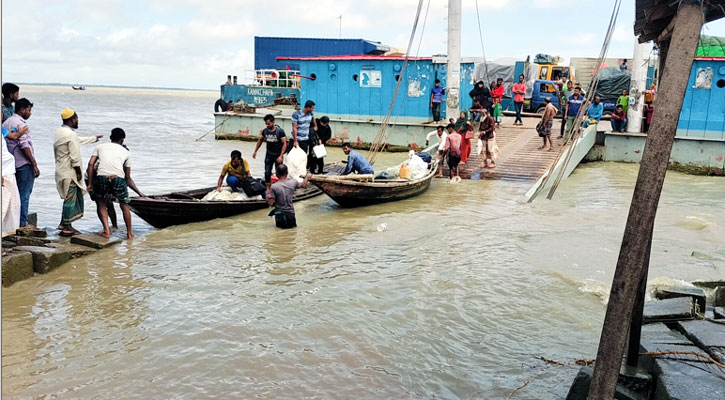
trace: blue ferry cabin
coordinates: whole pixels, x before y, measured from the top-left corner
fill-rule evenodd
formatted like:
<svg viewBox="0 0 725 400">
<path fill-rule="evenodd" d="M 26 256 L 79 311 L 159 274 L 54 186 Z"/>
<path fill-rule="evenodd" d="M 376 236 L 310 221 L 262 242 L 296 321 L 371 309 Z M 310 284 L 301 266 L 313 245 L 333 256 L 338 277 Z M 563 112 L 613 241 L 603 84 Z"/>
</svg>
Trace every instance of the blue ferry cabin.
<svg viewBox="0 0 725 400">
<path fill-rule="evenodd" d="M 697 57 L 692 66 L 677 130 L 677 136 L 683 137 L 725 140 L 725 57 Z"/>
<path fill-rule="evenodd" d="M 401 86 L 395 104 L 391 121 L 401 123 L 420 123 L 432 120 L 430 105 L 431 90 L 436 79 L 440 79 L 442 87 L 447 87 L 447 78 L 445 58 L 438 59 L 427 57 L 409 59 L 404 78 L 401 76 L 404 58 L 399 56 L 348 55 L 344 56 L 302 57 L 278 57 L 278 61 L 299 65 L 300 73 L 303 77 L 300 81 L 300 102 L 310 99 L 315 100 L 317 110 L 335 119 L 373 121 L 377 122 L 382 120 L 388 111 L 398 80 L 402 78 Z M 468 109 L 472 105 L 468 94 L 473 87 L 474 61 L 461 62 L 460 87 L 461 109 Z M 445 104 L 448 94 L 443 99 L 441 114 L 445 118 L 458 116 L 445 116 Z"/>
</svg>

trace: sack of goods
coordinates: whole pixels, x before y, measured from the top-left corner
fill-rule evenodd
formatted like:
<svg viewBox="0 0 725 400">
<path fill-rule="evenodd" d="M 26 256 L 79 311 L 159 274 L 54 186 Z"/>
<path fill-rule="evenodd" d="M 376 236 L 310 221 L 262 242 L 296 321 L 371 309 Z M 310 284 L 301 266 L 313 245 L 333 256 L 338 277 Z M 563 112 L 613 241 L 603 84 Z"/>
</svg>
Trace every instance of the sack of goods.
<svg viewBox="0 0 725 400">
<path fill-rule="evenodd" d="M 200 200 L 205 201 L 242 201 L 259 200 L 263 200 L 263 197 L 260 195 L 252 196 L 248 196 L 243 192 L 232 192 L 229 187 L 225 187 L 219 192 L 213 190 L 206 195 Z"/>
<path fill-rule="evenodd" d="M 399 177 L 402 179 L 411 179 L 411 170 L 407 163 L 403 163 L 400 168 L 399 173 Z"/>
<path fill-rule="evenodd" d="M 315 157 L 316 158 L 320 159 L 325 157 L 326 155 L 327 157 L 327 152 L 325 146 L 321 144 L 314 146 L 312 150 Z"/>
<path fill-rule="evenodd" d="M 417 156 L 421 158 L 424 162 L 428 163 L 432 162 L 432 158 L 431 154 L 424 152 L 419 152 L 421 153 L 417 153 Z"/>
<path fill-rule="evenodd" d="M 545 136 L 544 131 L 544 124 L 541 122 L 539 122 L 536 126 L 536 128 L 535 128 L 538 134 L 538 136 L 543 137 Z"/>
<path fill-rule="evenodd" d="M 481 155 L 482 154 L 484 145 L 482 139 L 478 139 L 477 142 L 477 148 L 476 153 L 477 155 Z"/>
<path fill-rule="evenodd" d="M 307 155 L 304 150 L 298 147 L 295 147 L 287 154 L 285 163 L 288 168 L 288 179 L 297 179 L 301 184 L 307 171 L 306 167 L 307 165 Z"/>
<path fill-rule="evenodd" d="M 428 165 L 425 161 L 412 150 L 410 150 L 409 153 L 409 159 L 407 162 L 410 168 L 414 169 L 418 169 L 427 170 Z"/>
</svg>

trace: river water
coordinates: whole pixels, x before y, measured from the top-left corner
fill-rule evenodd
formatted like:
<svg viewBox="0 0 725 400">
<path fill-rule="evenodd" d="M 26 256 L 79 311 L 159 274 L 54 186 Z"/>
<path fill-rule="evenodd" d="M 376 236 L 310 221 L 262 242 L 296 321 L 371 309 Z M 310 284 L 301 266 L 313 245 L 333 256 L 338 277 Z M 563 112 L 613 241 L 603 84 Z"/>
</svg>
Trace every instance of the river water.
<svg viewBox="0 0 725 400">
<path fill-rule="evenodd" d="M 465 181 L 456 186 L 437 179 L 423 196 L 400 202 L 356 209 L 342 209 L 324 195 L 296 205 L 299 229 L 278 231 L 264 210 L 232 218 L 157 230 L 135 217 L 136 239 L 68 263 L 49 274 L 22 281 L 2 290 L 2 397 L 145 398 L 505 398 L 517 385 L 534 378 L 514 399 L 554 399 L 564 397 L 577 368 L 546 368 L 537 355 L 564 361 L 594 357 L 638 165 L 595 163 L 580 166 L 560 187 L 554 199 L 527 204 L 523 196 L 530 184 L 501 181 Z M 41 175 L 35 185 L 30 209 L 39 213 L 39 226 L 56 226 L 62 202 L 54 189 L 52 143 L 61 108 L 71 106 L 80 114 L 80 135 L 108 134 L 116 125 L 126 129 L 136 184 L 148 194 L 214 185 L 231 149 L 240 149 L 247 158 L 253 150 L 253 143 L 194 139 L 213 128 L 212 105 L 217 93 L 93 88 L 80 92 L 68 88 L 24 86 L 20 94 L 35 103 L 30 123 Z M 725 276 L 724 181 L 720 178 L 695 177 L 669 172 L 657 218 L 650 273 L 650 287 Z M 86 232 L 100 229 L 92 203 L 86 206 L 86 217 L 75 225 Z M 263 171 L 261 158 L 249 161 L 256 176 Z M 393 164 L 401 155 L 385 155 L 380 164 Z M 341 150 L 331 149 L 330 160 L 343 159 Z M 82 149 L 87 162 L 93 145 Z"/>
</svg>

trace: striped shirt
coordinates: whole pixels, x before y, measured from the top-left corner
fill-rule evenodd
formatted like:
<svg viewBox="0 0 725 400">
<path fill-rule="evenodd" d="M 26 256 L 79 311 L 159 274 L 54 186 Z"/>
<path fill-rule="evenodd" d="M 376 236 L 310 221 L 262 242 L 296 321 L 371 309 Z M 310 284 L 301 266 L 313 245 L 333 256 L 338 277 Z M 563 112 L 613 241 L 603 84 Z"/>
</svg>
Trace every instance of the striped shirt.
<svg viewBox="0 0 725 400">
<path fill-rule="evenodd" d="M 305 141 L 309 140 L 309 134 L 310 126 L 311 122 L 314 117 L 312 112 L 306 114 L 301 110 L 296 110 L 292 115 L 291 121 L 293 124 L 297 124 L 297 141 Z"/>
</svg>

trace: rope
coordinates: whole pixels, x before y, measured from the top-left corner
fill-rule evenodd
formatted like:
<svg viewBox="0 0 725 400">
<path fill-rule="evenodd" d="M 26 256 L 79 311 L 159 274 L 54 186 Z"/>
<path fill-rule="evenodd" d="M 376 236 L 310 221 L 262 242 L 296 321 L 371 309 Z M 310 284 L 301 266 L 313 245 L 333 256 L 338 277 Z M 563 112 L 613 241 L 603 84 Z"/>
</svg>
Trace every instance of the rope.
<svg viewBox="0 0 725 400">
<path fill-rule="evenodd" d="M 570 137 L 567 140 L 557 156 L 554 162 L 545 174 L 544 178 L 531 197 L 527 202 L 532 202 L 541 192 L 553 175 L 554 169 L 564 155 L 564 152 L 568 149 L 570 151 L 566 154 L 564 164 L 557 176 L 547 197 L 548 199 L 552 198 L 555 191 L 561 181 L 562 180 L 576 145 L 576 141 L 579 137 L 581 132 L 581 120 L 585 113 L 585 106 L 580 108 L 574 120 Z M 607 31 L 599 56 L 597 65 L 601 65 L 606 56 L 614 29 L 621 4 L 621 0 L 616 0 L 613 9 L 610 19 Z M 599 82 L 599 75 L 598 73 L 590 83 L 587 94 L 587 102 L 589 102 L 593 97 Z M 566 123 L 563 118 L 561 123 Z M 565 146 L 570 143 L 569 148 Z"/>
<path fill-rule="evenodd" d="M 368 158 L 371 165 L 373 166 L 379 154 L 387 143 L 387 136 L 386 131 L 391 117 L 394 110 L 395 104 L 400 87 L 406 72 L 408 62 L 411 51 L 423 4 L 423 0 L 419 0 L 416 14 L 409 42 L 400 75 L 402 79 L 398 79 L 392 99 L 385 117 L 384 118 L 380 128 L 370 148 Z"/>
<path fill-rule="evenodd" d="M 213 128 L 205 133 L 201 136 L 199 138 L 195 139 L 195 141 L 199 141 L 205 137 L 212 132 L 216 131 L 217 128 L 225 123 L 230 117 L 229 115 L 226 115 L 224 119 L 218 124 Z"/>
<path fill-rule="evenodd" d="M 485 82 L 489 82 L 489 75 L 487 66 L 487 62 L 485 54 L 484 44 L 482 32 L 482 26 L 481 26 L 479 10 L 478 4 L 478 0 L 476 0 L 475 4 L 476 6 L 476 13 L 477 17 L 479 34 L 482 51 L 482 53 L 484 61 L 484 66 Z"/>
<path fill-rule="evenodd" d="M 567 154 L 564 163 L 557 176 L 546 198 L 551 200 L 560 183 L 565 175 L 566 169 L 570 162 L 578 142 L 576 140 L 581 134 L 581 121 L 586 111 L 584 107 L 580 107 L 579 111 L 574 121 L 574 132 L 570 138 L 571 144 L 570 150 Z M 601 50 L 598 65 L 602 64 L 607 53 L 616 24 L 618 14 L 621 4 L 621 0 L 618 0 L 615 4 L 606 36 Z M 587 99 L 587 104 L 590 104 L 595 94 L 600 78 L 598 73 L 589 85 Z"/>
</svg>

